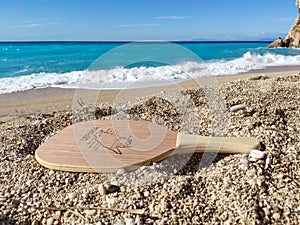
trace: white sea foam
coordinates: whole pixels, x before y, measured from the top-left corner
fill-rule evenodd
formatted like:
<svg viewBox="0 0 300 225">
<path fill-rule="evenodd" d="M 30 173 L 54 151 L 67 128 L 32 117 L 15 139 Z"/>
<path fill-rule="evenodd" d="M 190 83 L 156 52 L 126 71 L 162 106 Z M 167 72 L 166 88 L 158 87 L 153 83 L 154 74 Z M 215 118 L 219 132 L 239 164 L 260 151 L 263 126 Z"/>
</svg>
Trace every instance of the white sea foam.
<svg viewBox="0 0 300 225">
<path fill-rule="evenodd" d="M 75 71 L 67 73 L 43 73 L 33 74 L 26 76 L 10 78 L 4 78 L 0 79 L 0 93 L 7 93 L 31 89 L 48 87 L 48 86 L 92 88 L 108 88 L 131 87 L 160 85 L 175 81 L 219 75 L 229 75 L 241 73 L 256 69 L 262 69 L 269 66 L 287 66 L 300 65 L 300 55 L 292 56 L 287 56 L 269 53 L 263 55 L 247 53 L 240 58 L 229 60 L 220 60 L 201 62 L 187 62 L 182 64 L 156 67 L 137 67 L 131 68 L 117 67 L 110 70 L 86 71 Z"/>
<path fill-rule="evenodd" d="M 0 79 L 0 94 L 20 91 L 34 89 L 39 88 L 43 88 L 56 85 L 63 85 L 78 82 L 84 73 L 84 71 L 75 71 L 73 72 L 61 74 L 57 73 L 43 73 L 33 74 L 26 76 L 16 77 L 4 78 Z"/>
</svg>

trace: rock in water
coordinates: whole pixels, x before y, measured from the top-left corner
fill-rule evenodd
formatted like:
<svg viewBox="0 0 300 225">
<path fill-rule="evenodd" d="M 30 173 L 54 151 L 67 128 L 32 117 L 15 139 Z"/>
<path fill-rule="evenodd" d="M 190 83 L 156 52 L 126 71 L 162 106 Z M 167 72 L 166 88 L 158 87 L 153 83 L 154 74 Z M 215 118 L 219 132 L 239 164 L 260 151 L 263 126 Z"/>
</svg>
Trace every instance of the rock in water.
<svg viewBox="0 0 300 225">
<path fill-rule="evenodd" d="M 272 48 L 285 47 L 285 44 L 281 37 L 279 37 L 279 38 L 272 42 L 268 47 L 268 48 Z"/>
<path fill-rule="evenodd" d="M 269 45 L 268 48 L 286 47 L 290 48 L 291 47 L 296 48 L 300 48 L 300 16 L 298 16 L 289 32 L 284 41 L 283 42 L 281 38 L 279 38 Z M 298 9 L 298 10 L 300 14 L 300 0 L 296 0 L 296 5 Z"/>
</svg>

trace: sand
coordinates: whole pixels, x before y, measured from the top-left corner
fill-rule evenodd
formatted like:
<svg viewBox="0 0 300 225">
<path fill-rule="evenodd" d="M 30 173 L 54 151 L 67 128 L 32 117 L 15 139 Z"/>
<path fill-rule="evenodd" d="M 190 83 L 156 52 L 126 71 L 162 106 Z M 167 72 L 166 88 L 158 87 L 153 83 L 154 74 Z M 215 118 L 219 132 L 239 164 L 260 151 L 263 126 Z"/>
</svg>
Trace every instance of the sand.
<svg viewBox="0 0 300 225">
<path fill-rule="evenodd" d="M 300 224 L 300 119 L 300 70 L 296 68 L 271 68 L 271 69 L 233 76 L 226 76 L 190 81 L 170 86 L 125 90 L 113 90 L 99 91 L 50 88 L 0 95 L 0 224 L 156 224 L 291 224 L 296 225 Z M 220 135 L 236 137 L 245 136 L 254 137 L 261 141 L 262 148 L 249 154 L 187 154 L 173 157 L 148 167 L 144 167 L 129 173 L 123 170 L 116 174 L 76 173 L 50 170 L 38 164 L 33 155 L 40 144 L 68 125 L 79 121 L 98 118 L 108 119 L 115 108 L 124 113 L 111 115 L 119 118 L 125 115 L 129 119 L 141 119 L 156 122 L 176 131 L 204 135 Z M 246 109 L 230 113 L 230 107 L 244 103 L 248 105 Z"/>
<path fill-rule="evenodd" d="M 178 84 L 158 87 L 124 90 L 109 90 L 93 91 L 89 90 L 85 91 L 79 91 L 75 89 L 51 88 L 38 89 L 26 91 L 0 95 L 0 123 L 16 118 L 27 116 L 38 113 L 42 113 L 57 112 L 68 109 L 72 109 L 74 102 L 78 100 L 78 98 L 86 95 L 89 96 L 97 96 L 98 104 L 102 102 L 107 102 L 112 103 L 116 100 L 116 96 L 118 96 L 118 101 L 120 101 L 118 94 L 122 93 L 122 97 L 125 102 L 128 99 L 146 96 L 152 94 L 158 93 L 161 91 L 173 92 L 179 89 L 192 89 L 201 87 L 210 84 L 220 84 L 235 81 L 241 79 L 248 79 L 252 77 L 258 77 L 264 75 L 271 77 L 276 77 L 294 74 L 298 74 L 300 70 L 298 67 L 280 67 L 272 68 L 272 67 L 265 70 L 257 70 L 250 73 L 239 74 L 237 75 L 221 76 L 205 79 L 198 79 L 183 82 Z"/>
</svg>

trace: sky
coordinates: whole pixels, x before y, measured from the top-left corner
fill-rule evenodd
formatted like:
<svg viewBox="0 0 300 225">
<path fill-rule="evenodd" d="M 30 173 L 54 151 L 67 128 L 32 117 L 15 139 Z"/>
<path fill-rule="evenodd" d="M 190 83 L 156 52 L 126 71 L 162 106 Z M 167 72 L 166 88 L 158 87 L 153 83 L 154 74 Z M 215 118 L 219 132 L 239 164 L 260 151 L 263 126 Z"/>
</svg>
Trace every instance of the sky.
<svg viewBox="0 0 300 225">
<path fill-rule="evenodd" d="M 295 0 L 198 0 L 0 0 L 0 41 L 76 41 L 121 41 L 144 40 L 256 40 L 271 39 L 285 36 L 298 15 L 298 11 L 295 5 Z"/>
</svg>

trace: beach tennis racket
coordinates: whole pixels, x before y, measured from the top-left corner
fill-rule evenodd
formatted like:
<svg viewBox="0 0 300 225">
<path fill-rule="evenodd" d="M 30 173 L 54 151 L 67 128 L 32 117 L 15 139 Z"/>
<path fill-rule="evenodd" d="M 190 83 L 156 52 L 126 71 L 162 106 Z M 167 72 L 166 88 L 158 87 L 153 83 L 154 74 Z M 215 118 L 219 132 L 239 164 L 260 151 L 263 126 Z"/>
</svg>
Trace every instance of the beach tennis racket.
<svg viewBox="0 0 300 225">
<path fill-rule="evenodd" d="M 59 132 L 55 135 L 44 142 L 35 152 L 35 157 L 40 164 L 48 168 L 58 170 L 74 172 L 97 172 L 102 173 L 115 172 L 122 168 L 129 170 L 133 170 L 145 165 L 149 165 L 155 162 L 160 161 L 172 155 L 199 152 L 241 153 L 248 153 L 253 149 L 260 149 L 260 144 L 257 139 L 249 137 L 209 137 L 173 132 L 165 127 L 152 122 L 127 120 L 93 120 L 95 121 L 82 122 L 69 126 Z"/>
</svg>

